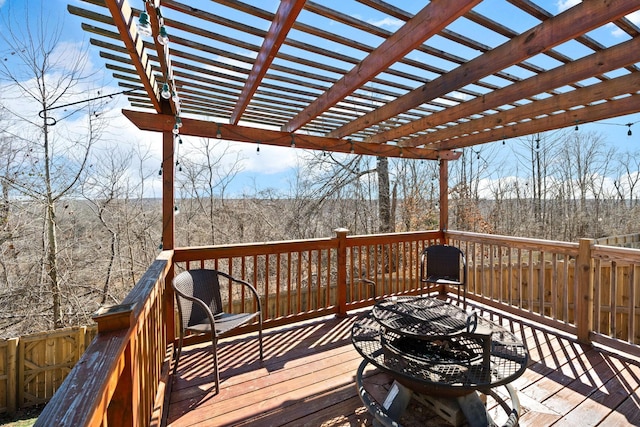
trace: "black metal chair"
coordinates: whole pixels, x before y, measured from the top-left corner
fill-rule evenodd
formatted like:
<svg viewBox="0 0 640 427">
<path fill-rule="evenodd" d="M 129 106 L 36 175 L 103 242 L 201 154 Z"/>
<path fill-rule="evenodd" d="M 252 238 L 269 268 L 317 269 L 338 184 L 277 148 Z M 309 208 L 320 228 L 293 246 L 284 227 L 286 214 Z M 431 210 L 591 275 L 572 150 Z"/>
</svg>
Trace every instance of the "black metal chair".
<svg viewBox="0 0 640 427">
<path fill-rule="evenodd" d="M 461 287 L 463 291 L 463 306 L 466 310 L 466 292 L 467 266 L 464 254 L 460 249 L 454 246 L 444 245 L 434 245 L 426 247 L 422 253 L 421 260 L 420 278 L 421 282 L 441 285 L 458 286 L 458 302 L 460 302 Z"/>
<path fill-rule="evenodd" d="M 217 352 L 217 340 L 232 330 L 248 323 L 257 317 L 259 324 L 259 330 L 258 335 L 259 341 L 260 361 L 263 361 L 262 326 L 263 321 L 261 306 L 261 302 L 256 289 L 246 281 L 238 279 L 220 271 L 207 269 L 197 269 L 182 272 L 173 279 L 172 284 L 175 291 L 180 320 L 180 331 L 179 342 L 174 367 L 174 376 L 177 370 L 185 332 L 201 334 L 211 334 L 213 350 L 213 362 L 216 380 L 216 393 L 219 393 L 219 376 Z M 223 311 L 220 289 L 220 276 L 245 287 L 252 293 L 257 303 L 257 311 L 250 313 L 229 314 Z"/>
</svg>

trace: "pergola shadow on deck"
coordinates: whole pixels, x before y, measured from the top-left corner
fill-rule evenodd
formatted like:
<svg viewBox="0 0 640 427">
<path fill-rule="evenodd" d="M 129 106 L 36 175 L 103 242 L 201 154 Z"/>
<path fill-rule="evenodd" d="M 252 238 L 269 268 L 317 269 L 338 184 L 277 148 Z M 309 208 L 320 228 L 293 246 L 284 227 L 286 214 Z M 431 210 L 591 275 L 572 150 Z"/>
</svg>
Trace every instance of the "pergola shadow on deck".
<svg viewBox="0 0 640 427">
<path fill-rule="evenodd" d="M 163 426 L 236 425 L 274 426 L 297 425 L 320 426 L 371 425 L 372 417 L 365 409 L 358 395 L 355 383 L 356 370 L 362 359 L 350 342 L 351 325 L 363 312 L 357 311 L 346 316 L 313 320 L 269 331 L 265 336 L 265 359 L 263 367 L 257 359 L 258 352 L 255 339 L 250 335 L 222 340 L 219 350 L 221 365 L 221 391 L 215 395 L 209 348 L 205 343 L 186 348 L 178 373 L 173 381 L 168 410 Z M 475 303 L 470 306 L 487 318 L 508 328 L 527 344 L 531 360 L 523 376 L 514 382 L 522 408 L 520 426 L 578 425 L 583 426 L 640 425 L 640 363 L 620 354 L 578 343 L 574 338 L 554 329 Z M 402 420 L 404 425 L 451 425 L 428 408 L 413 401 Z M 371 367 L 364 382 L 371 393 L 382 400 L 390 384 L 390 377 Z M 499 419 L 502 410 L 496 406 L 491 411 Z"/>
</svg>

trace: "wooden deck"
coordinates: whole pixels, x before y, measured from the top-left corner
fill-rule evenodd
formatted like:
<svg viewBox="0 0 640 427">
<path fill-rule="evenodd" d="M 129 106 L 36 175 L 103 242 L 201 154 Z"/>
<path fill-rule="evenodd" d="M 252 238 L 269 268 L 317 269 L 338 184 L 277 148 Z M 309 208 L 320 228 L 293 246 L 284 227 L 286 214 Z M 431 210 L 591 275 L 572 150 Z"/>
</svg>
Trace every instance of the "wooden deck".
<svg viewBox="0 0 640 427">
<path fill-rule="evenodd" d="M 350 343 L 350 329 L 359 314 L 355 313 L 345 318 L 321 319 L 265 332 L 265 365 L 258 363 L 257 341 L 253 336 L 230 339 L 222 342 L 219 350 L 221 370 L 221 390 L 214 396 L 211 372 L 211 356 L 205 344 L 184 349 L 178 373 L 173 383 L 165 426 L 221 426 L 232 425 L 255 426 L 337 426 L 372 425 L 372 419 L 359 399 L 355 385 L 355 373 L 362 359 Z M 611 426 L 640 425 L 640 362 L 620 355 L 581 345 L 571 338 L 528 321 L 479 306 L 472 306 L 481 311 L 482 315 L 508 328 L 527 343 L 531 361 L 525 374 L 514 382 L 522 406 L 520 426 Z M 445 426 L 449 424 L 422 405 L 413 402 L 402 421 L 407 426 L 416 425 Z M 364 383 L 372 394 L 383 397 L 391 381 L 372 367 Z M 490 410 L 499 422 L 504 413 L 498 406 Z"/>
</svg>

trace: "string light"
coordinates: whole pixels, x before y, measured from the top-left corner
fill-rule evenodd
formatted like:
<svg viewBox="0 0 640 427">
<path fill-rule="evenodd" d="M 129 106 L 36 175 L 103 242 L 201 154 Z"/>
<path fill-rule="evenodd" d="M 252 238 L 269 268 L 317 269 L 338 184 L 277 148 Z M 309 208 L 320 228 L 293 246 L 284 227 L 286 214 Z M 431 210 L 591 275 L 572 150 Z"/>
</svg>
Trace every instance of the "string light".
<svg viewBox="0 0 640 427">
<path fill-rule="evenodd" d="M 180 209 L 179 209 L 178 205 L 174 205 L 174 214 L 177 215 L 180 213 Z"/>
<path fill-rule="evenodd" d="M 176 123 L 173 128 L 172 132 L 174 135 L 178 135 L 180 131 L 179 132 L 179 127 L 177 123 Z"/>
<path fill-rule="evenodd" d="M 257 146 L 256 151 L 258 155 L 260 152 L 260 141 L 257 141 Z"/>
<path fill-rule="evenodd" d="M 222 139 L 221 126 L 220 124 L 217 124 L 217 129 L 216 138 L 218 139 Z"/>
<path fill-rule="evenodd" d="M 175 89 L 175 87 L 172 91 L 171 97 L 174 102 L 175 103 L 179 103 L 180 101 L 179 97 Z"/>
<path fill-rule="evenodd" d="M 574 130 L 574 131 L 578 131 L 579 129 L 578 124 L 578 120 L 576 120 L 576 124 Z"/>
<path fill-rule="evenodd" d="M 295 139 L 294 134 L 291 134 L 291 142 L 290 146 L 293 148 L 295 148 L 296 144 L 295 146 Z"/>
<path fill-rule="evenodd" d="M 632 132 L 631 127 L 633 123 L 628 123 L 625 125 L 629 127 L 628 128 L 627 136 L 632 136 Z"/>
<path fill-rule="evenodd" d="M 350 139 L 349 138 L 350 146 L 351 146 L 350 149 L 350 153 L 353 154 L 354 154 L 354 144 L 352 140 Z"/>
<path fill-rule="evenodd" d="M 169 89 L 169 84 L 165 82 L 162 87 L 161 94 L 162 98 L 167 99 L 168 99 L 171 97 L 171 93 Z"/>
<path fill-rule="evenodd" d="M 167 31 L 165 26 L 161 24 L 159 31 L 159 33 L 157 39 L 160 44 L 164 46 L 168 45 L 169 43 L 169 39 Z"/>
<path fill-rule="evenodd" d="M 175 121 L 175 122 L 179 129 L 180 128 L 183 126 L 182 120 L 181 120 L 180 116 L 176 116 Z"/>
<path fill-rule="evenodd" d="M 163 167 L 162 162 L 161 164 L 158 175 L 161 176 L 162 176 L 163 172 Z"/>
<path fill-rule="evenodd" d="M 152 34 L 152 28 L 149 21 L 149 17 L 148 13 L 144 10 L 139 14 L 139 19 L 137 25 L 137 29 L 139 33 L 143 36 L 151 36 Z"/>
</svg>

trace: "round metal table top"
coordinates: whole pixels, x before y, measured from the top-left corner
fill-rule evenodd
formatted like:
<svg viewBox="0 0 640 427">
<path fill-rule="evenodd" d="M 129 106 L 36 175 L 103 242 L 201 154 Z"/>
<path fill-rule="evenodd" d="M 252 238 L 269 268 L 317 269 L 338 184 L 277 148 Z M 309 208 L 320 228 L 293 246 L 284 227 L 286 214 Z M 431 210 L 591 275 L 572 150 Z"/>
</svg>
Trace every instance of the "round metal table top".
<svg viewBox="0 0 640 427">
<path fill-rule="evenodd" d="M 393 297 L 379 302 L 372 308 L 372 315 L 384 328 L 402 335 L 409 336 L 419 339 L 434 339 L 440 337 L 447 337 L 461 333 L 466 329 L 468 316 L 466 312 L 453 305 L 431 297 Z"/>
<path fill-rule="evenodd" d="M 370 312 L 355 323 L 352 329 L 352 343 L 359 353 L 368 361 L 414 391 L 426 394 L 439 394 L 445 396 L 457 396 L 510 383 L 524 373 L 528 362 L 528 353 L 523 343 L 503 327 L 478 316 L 475 333 L 466 332 L 467 313 L 459 307 L 428 297 L 401 297 L 397 299 L 380 301 Z M 408 322 L 399 319 L 401 312 L 411 310 Z M 431 335 L 428 341 L 418 335 L 422 330 Z M 442 331 L 453 328 L 453 334 L 447 338 Z M 485 358 L 482 353 L 482 346 L 491 350 Z M 444 317 L 451 315 L 452 323 Z M 431 321 L 436 324 L 423 325 Z M 438 315 L 429 312 L 434 310 Z"/>
</svg>

